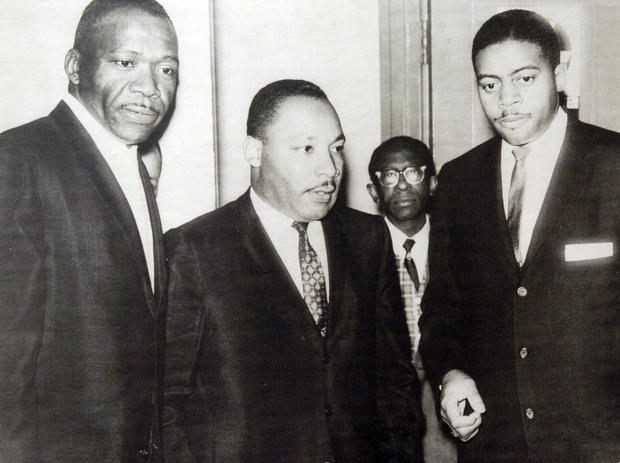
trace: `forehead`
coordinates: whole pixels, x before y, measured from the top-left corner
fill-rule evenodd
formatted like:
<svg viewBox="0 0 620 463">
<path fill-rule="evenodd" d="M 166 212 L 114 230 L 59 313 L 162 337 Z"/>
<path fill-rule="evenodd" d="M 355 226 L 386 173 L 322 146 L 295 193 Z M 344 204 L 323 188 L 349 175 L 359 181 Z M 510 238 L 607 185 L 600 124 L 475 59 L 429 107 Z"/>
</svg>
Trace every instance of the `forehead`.
<svg viewBox="0 0 620 463">
<path fill-rule="evenodd" d="M 478 75 L 485 74 L 508 74 L 518 69 L 529 66 L 535 66 L 541 69 L 551 68 L 544 58 L 540 46 L 534 43 L 525 41 L 519 41 L 510 39 L 499 43 L 492 44 L 479 51 L 476 57 L 476 71 Z"/>
<path fill-rule="evenodd" d="M 393 168 L 398 169 L 409 166 L 419 166 L 428 164 L 428 155 L 417 152 L 409 149 L 402 148 L 400 149 L 387 152 L 380 156 L 375 165 L 377 169 L 384 169 Z"/>
<path fill-rule="evenodd" d="M 330 103 L 326 100 L 303 96 L 294 96 L 285 99 L 278 104 L 274 117 L 266 128 L 266 138 L 312 138 L 325 137 L 331 140 L 343 135 L 338 115 Z"/>
<path fill-rule="evenodd" d="M 157 49 L 176 57 L 178 49 L 176 34 L 172 25 L 167 19 L 156 16 L 141 10 L 130 8 L 121 8 L 106 14 L 96 25 L 92 39 L 99 51 L 109 51 L 118 48 L 129 48 L 133 51 L 140 53 L 148 49 Z"/>
</svg>

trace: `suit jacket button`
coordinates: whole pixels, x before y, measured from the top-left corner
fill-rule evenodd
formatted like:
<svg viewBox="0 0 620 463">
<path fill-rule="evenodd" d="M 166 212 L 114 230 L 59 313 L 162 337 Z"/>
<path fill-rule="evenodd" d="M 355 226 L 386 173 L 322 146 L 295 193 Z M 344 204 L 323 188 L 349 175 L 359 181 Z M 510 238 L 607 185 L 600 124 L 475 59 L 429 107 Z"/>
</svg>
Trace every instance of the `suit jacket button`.
<svg viewBox="0 0 620 463">
<path fill-rule="evenodd" d="M 325 414 L 326 416 L 330 416 L 334 414 L 334 407 L 330 405 L 329 405 L 325 407 Z"/>
<path fill-rule="evenodd" d="M 534 417 L 534 412 L 531 408 L 527 408 L 525 412 L 526 416 L 529 420 L 532 420 Z"/>
<path fill-rule="evenodd" d="M 528 293 L 528 292 L 526 288 L 521 286 L 517 290 L 517 294 L 521 297 L 525 297 Z"/>
<path fill-rule="evenodd" d="M 328 353 L 324 353 L 323 356 L 323 362 L 326 364 L 330 362 L 330 355 Z"/>
<path fill-rule="evenodd" d="M 526 347 L 522 347 L 524 348 L 521 348 L 519 353 L 521 358 L 524 359 L 527 357 L 528 353 L 528 349 Z"/>
<path fill-rule="evenodd" d="M 144 458 L 145 458 L 149 456 L 149 451 L 146 449 L 141 449 L 143 450 L 139 450 L 138 455 Z"/>
</svg>

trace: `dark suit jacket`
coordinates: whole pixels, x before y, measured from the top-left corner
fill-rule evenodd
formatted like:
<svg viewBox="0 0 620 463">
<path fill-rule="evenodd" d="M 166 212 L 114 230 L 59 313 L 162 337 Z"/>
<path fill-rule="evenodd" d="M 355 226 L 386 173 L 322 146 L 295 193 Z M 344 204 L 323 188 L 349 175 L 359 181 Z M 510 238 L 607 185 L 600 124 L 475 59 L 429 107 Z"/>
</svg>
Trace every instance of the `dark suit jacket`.
<svg viewBox="0 0 620 463">
<path fill-rule="evenodd" d="M 446 372 L 455 368 L 465 370 L 476 382 L 487 409 L 479 435 L 459 448 L 460 461 L 519 462 L 606 462 L 620 459 L 620 262 L 617 254 L 620 241 L 620 135 L 570 118 L 566 135 L 523 267 L 519 269 L 513 254 L 503 208 L 500 175 L 500 138 L 494 138 L 444 166 L 442 170 L 434 209 L 430 253 L 430 280 L 423 302 L 421 353 L 430 378 L 437 385 Z M 613 243 L 613 256 L 570 262 L 565 259 L 566 244 L 609 243 Z"/>
<path fill-rule="evenodd" d="M 421 416 L 417 378 L 410 362 L 409 343 L 387 228 L 380 218 L 344 208 L 332 211 L 323 221 L 329 262 L 330 296 L 327 336 L 323 338 L 297 289 L 263 229 L 246 192 L 240 199 L 166 234 L 165 243 L 170 275 L 167 327 L 168 335 L 166 381 L 167 396 L 185 415 L 173 417 L 164 444 L 168 462 L 188 462 L 177 428 L 182 426 L 189 448 L 200 462 L 362 462 L 391 461 L 388 457 L 402 457 L 394 461 L 419 461 Z"/>
<path fill-rule="evenodd" d="M 158 301 L 151 288 L 138 231 L 127 201 L 107 164 L 84 129 L 65 103 L 61 102 L 49 116 L 4 133 L 0 139 L 0 461 L 15 463 L 50 462 L 124 462 L 145 461 L 139 452 L 147 448 L 156 392 L 158 342 L 156 337 Z"/>
</svg>

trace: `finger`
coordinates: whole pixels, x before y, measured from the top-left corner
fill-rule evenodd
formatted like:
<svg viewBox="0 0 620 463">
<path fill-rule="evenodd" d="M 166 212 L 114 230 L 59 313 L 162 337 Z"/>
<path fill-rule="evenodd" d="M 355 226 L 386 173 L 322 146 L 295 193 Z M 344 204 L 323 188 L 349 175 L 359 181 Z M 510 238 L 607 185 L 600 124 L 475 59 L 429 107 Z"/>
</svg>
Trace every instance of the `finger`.
<svg viewBox="0 0 620 463">
<path fill-rule="evenodd" d="M 470 394 L 468 398 L 471 408 L 475 411 L 479 413 L 483 413 L 486 412 L 486 408 L 481 396 L 480 395 L 476 390 L 473 394 Z"/>
<path fill-rule="evenodd" d="M 466 442 L 470 440 L 478 434 L 480 428 L 477 428 L 473 433 L 468 436 L 464 437 L 460 437 L 460 439 L 462 442 Z"/>
<path fill-rule="evenodd" d="M 479 416 L 473 423 L 469 425 L 459 426 L 454 426 L 454 430 L 462 437 L 466 437 L 470 435 L 478 429 L 481 424 L 482 420 L 481 416 Z"/>
<path fill-rule="evenodd" d="M 477 412 L 473 412 L 469 415 L 459 415 L 455 417 L 451 417 L 450 422 L 451 426 L 458 431 L 462 428 L 470 427 L 475 425 L 475 423 L 481 421 L 481 415 Z"/>
<path fill-rule="evenodd" d="M 456 399 L 448 400 L 444 399 L 441 404 L 441 415 L 444 420 L 450 425 L 452 425 L 453 420 L 461 415 L 459 411 L 458 403 Z"/>
</svg>

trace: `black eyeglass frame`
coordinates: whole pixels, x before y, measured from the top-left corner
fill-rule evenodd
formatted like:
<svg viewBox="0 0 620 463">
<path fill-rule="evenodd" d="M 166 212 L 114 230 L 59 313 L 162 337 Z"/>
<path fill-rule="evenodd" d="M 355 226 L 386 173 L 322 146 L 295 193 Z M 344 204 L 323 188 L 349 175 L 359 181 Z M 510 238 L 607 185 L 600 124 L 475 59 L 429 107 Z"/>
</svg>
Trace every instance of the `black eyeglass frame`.
<svg viewBox="0 0 620 463">
<path fill-rule="evenodd" d="M 427 167 L 428 166 L 424 165 L 419 166 L 408 166 L 403 169 L 384 169 L 379 171 L 375 171 L 375 176 L 382 187 L 389 188 L 396 186 L 400 180 L 401 174 L 405 180 L 408 184 L 413 186 L 419 184 L 423 182 L 426 176 L 426 171 Z M 381 175 L 387 172 L 397 173 L 396 181 L 390 184 L 386 183 L 382 180 Z M 421 174 L 416 174 L 420 177 L 412 182 L 407 177 L 406 171 L 421 172 Z"/>
</svg>

